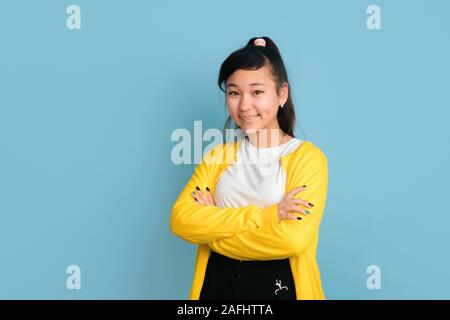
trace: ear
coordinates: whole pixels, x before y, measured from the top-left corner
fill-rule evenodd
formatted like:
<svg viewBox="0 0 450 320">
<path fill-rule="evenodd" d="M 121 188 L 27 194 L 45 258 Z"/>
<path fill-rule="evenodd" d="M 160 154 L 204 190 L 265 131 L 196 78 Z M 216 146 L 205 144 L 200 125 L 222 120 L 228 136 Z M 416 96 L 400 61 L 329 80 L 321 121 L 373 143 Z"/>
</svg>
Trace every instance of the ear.
<svg viewBox="0 0 450 320">
<path fill-rule="evenodd" d="M 279 105 L 283 105 L 287 102 L 289 94 L 289 85 L 285 82 L 281 87 L 279 91 Z"/>
</svg>

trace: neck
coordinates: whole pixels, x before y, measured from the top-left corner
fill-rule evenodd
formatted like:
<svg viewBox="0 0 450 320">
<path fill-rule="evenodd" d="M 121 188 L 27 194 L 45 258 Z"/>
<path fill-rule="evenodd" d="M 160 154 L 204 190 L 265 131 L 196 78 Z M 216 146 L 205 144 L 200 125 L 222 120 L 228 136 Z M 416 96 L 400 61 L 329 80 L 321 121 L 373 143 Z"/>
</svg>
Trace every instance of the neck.
<svg viewBox="0 0 450 320">
<path fill-rule="evenodd" d="M 248 134 L 248 138 L 249 142 L 256 147 L 261 148 L 265 148 L 277 146 L 281 145 L 283 141 L 285 135 L 283 131 L 279 128 L 272 129 L 259 129 L 256 133 L 252 134 Z"/>
</svg>

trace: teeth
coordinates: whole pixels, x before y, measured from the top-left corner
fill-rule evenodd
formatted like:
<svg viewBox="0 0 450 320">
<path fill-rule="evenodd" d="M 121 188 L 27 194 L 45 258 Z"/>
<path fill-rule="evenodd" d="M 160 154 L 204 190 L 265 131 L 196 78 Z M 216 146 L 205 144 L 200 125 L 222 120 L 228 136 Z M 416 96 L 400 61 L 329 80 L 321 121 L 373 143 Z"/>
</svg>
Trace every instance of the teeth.
<svg viewBox="0 0 450 320">
<path fill-rule="evenodd" d="M 257 117 L 259 115 L 254 115 L 256 116 L 248 117 L 240 117 L 244 120 L 251 120 Z"/>
</svg>

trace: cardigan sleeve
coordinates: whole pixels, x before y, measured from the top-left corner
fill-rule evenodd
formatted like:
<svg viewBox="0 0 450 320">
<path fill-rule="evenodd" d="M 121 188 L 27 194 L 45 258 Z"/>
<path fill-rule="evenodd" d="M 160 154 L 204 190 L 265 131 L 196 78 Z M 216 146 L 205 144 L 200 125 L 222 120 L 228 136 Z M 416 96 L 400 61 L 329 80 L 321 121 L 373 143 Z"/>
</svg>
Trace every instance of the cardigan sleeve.
<svg viewBox="0 0 450 320">
<path fill-rule="evenodd" d="M 308 215 L 292 212 L 298 216 L 302 216 L 302 220 L 284 220 L 265 225 L 260 228 L 251 229 L 240 233 L 230 237 L 219 239 L 209 243 L 209 247 L 218 253 L 235 259 L 244 260 L 265 260 L 282 259 L 297 255 L 305 251 L 312 242 L 314 238 L 318 237 L 319 227 L 325 207 L 328 182 L 328 176 L 327 159 L 320 149 L 314 147 L 308 152 L 295 160 L 292 170 L 292 180 L 290 184 L 293 188 L 303 185 L 308 186 L 301 192 L 296 194 L 294 197 L 306 200 L 314 204 L 313 208 L 307 208 L 311 213 Z"/>
<path fill-rule="evenodd" d="M 197 165 L 191 178 L 185 186 L 172 207 L 172 211 L 170 219 L 170 227 L 172 232 L 179 237 L 191 243 L 198 244 L 206 244 L 219 239 L 225 238 L 278 221 L 278 209 L 276 204 L 266 208 L 255 205 L 237 208 L 222 208 L 215 206 L 205 206 L 194 203 L 192 193 L 197 186 L 203 190 L 208 186 L 212 186 L 218 173 L 218 165 L 212 160 L 213 154 L 217 149 L 217 147 L 209 151 L 209 153 L 203 158 L 201 163 Z"/>
</svg>

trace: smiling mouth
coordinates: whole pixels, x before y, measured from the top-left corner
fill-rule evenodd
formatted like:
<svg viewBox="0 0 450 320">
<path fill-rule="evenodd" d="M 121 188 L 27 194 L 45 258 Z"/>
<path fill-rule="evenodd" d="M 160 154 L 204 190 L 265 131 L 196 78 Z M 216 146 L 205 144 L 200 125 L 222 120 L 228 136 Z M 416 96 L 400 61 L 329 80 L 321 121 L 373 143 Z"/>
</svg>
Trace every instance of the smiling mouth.
<svg viewBox="0 0 450 320">
<path fill-rule="evenodd" d="M 256 115 L 248 117 L 243 117 L 239 116 L 239 118 L 245 121 L 251 121 L 259 117 L 260 117 L 259 113 L 258 115 Z"/>
</svg>

